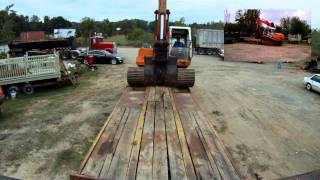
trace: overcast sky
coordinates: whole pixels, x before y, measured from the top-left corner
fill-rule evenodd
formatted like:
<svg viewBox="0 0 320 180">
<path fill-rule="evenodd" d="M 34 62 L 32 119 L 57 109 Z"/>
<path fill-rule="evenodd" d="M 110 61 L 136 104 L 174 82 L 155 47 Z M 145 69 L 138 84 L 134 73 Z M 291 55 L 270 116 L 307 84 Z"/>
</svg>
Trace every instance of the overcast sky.
<svg viewBox="0 0 320 180">
<path fill-rule="evenodd" d="M 14 9 L 20 14 L 28 15 L 30 16 L 34 14 L 42 17 L 46 15 L 51 17 L 60 15 L 72 21 L 80 21 L 81 18 L 86 17 L 90 17 L 96 20 L 102 20 L 107 18 L 110 20 L 115 21 L 127 18 L 130 19 L 136 18 L 148 20 L 154 20 L 153 11 L 157 8 L 158 0 L 0 0 L 0 7 L 4 8 L 6 6 L 10 4 L 15 4 Z M 252 8 L 257 9 L 297 9 L 311 13 L 311 23 L 313 28 L 320 28 L 320 14 L 318 9 L 320 4 L 318 1 L 310 0 L 258 0 L 168 0 L 168 7 L 172 13 L 172 17 L 175 21 L 181 17 L 185 17 L 188 23 L 196 22 L 200 23 L 212 21 L 224 21 L 224 9 L 248 9 Z"/>
</svg>

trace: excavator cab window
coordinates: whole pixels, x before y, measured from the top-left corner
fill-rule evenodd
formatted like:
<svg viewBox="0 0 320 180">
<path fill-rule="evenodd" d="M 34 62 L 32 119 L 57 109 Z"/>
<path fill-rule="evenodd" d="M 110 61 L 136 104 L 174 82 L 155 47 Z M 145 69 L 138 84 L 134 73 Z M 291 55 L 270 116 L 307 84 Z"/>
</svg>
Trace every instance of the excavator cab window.
<svg viewBox="0 0 320 180">
<path fill-rule="evenodd" d="M 189 31 L 188 29 L 184 29 L 174 28 L 171 30 L 170 39 L 170 56 L 173 56 L 178 58 L 179 59 L 188 59 L 190 55 L 190 51 L 191 39 L 189 39 L 190 36 Z"/>
</svg>

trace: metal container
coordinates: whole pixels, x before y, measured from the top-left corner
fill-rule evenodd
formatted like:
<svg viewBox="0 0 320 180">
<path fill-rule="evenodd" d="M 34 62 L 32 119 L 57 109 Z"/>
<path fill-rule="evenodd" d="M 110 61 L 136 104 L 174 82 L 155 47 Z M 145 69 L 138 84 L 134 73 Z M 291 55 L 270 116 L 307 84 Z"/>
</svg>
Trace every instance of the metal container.
<svg viewBox="0 0 320 180">
<path fill-rule="evenodd" d="M 198 29 L 196 35 L 196 46 L 200 48 L 211 48 L 216 49 L 214 48 L 220 49 L 224 47 L 224 32 L 223 30 L 205 29 Z"/>
<path fill-rule="evenodd" d="M 45 33 L 42 31 L 32 31 L 28 32 L 21 32 L 20 36 L 20 40 L 23 42 L 38 41 L 46 40 L 45 39 Z"/>
</svg>

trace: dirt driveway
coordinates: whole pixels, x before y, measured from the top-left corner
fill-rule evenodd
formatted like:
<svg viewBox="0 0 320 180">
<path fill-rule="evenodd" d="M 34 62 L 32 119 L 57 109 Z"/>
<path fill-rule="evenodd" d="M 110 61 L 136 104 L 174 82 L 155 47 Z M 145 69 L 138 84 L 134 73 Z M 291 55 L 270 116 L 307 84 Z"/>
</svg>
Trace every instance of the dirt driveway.
<svg viewBox="0 0 320 180">
<path fill-rule="evenodd" d="M 259 45 L 243 43 L 236 43 L 234 44 L 225 44 L 225 60 L 230 61 L 234 61 L 257 62 L 293 62 L 306 60 L 307 58 L 311 56 L 311 46 L 303 45 L 284 44 L 281 46 L 275 46 Z"/>
<path fill-rule="evenodd" d="M 284 69 L 278 70 L 276 63 L 259 64 L 235 62 L 224 62 L 217 59 L 203 56 L 195 58 L 194 67 L 197 71 L 197 83 L 192 92 L 198 96 L 199 100 L 203 106 L 210 113 L 218 131 L 234 161 L 237 168 L 243 176 L 253 180 L 257 176 L 266 179 L 274 179 L 296 175 L 315 170 L 320 169 L 320 139 L 315 137 L 320 137 L 320 123 L 319 119 L 320 115 L 320 94 L 306 91 L 303 85 L 303 77 L 309 74 L 295 68 L 289 64 L 284 64 Z"/>
<path fill-rule="evenodd" d="M 251 179 L 257 175 L 267 179 L 271 179 L 289 176 L 314 170 L 320 168 L 320 139 L 315 137 L 320 137 L 320 110 L 320 94 L 306 91 L 302 84 L 302 78 L 307 74 L 286 64 L 280 71 L 275 63 L 256 64 L 233 62 L 225 62 L 216 57 L 204 56 L 194 56 L 192 67 L 196 69 L 197 75 L 196 85 L 192 90 L 205 110 L 209 112 L 218 132 L 230 153 L 235 165 L 243 177 Z M 69 174 L 76 172 L 81 162 L 102 125 L 118 100 L 123 90 L 126 86 L 126 71 L 128 66 L 134 66 L 134 59 L 138 50 L 133 48 L 120 48 L 118 53 L 126 59 L 126 64 L 117 66 L 107 65 L 101 65 L 97 72 L 89 72 L 80 77 L 80 86 L 42 90 L 30 97 L 20 97 L 13 101 L 7 101 L 5 105 L 5 113 L 0 116 L 0 174 L 25 179 L 67 179 Z"/>
<path fill-rule="evenodd" d="M 14 100 L 6 101 L 4 105 L 4 113 L 0 115 L 0 174 L 23 179 L 67 179 L 70 173 L 75 173 L 101 127 L 113 109 L 121 94 L 126 85 L 125 75 L 124 70 L 127 69 L 127 64 L 113 66 L 111 65 L 99 65 L 98 71 L 86 73 L 80 77 L 78 86 L 60 88 L 56 87 L 39 90 L 33 95 L 29 97 L 21 96 Z"/>
</svg>

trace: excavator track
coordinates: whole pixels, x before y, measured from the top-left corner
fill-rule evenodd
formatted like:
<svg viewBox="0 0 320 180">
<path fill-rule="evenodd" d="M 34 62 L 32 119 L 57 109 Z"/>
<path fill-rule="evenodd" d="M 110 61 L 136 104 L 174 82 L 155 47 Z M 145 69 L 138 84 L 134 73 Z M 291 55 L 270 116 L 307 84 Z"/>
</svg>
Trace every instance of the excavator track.
<svg viewBox="0 0 320 180">
<path fill-rule="evenodd" d="M 178 68 L 177 78 L 177 82 L 176 87 L 179 88 L 186 88 L 193 87 L 195 83 L 195 70 L 193 69 L 188 69 Z"/>
<path fill-rule="evenodd" d="M 144 68 L 138 67 L 129 67 L 128 70 L 127 77 L 127 81 L 129 85 L 129 86 L 134 87 L 143 87 L 145 84 L 144 72 Z"/>
<path fill-rule="evenodd" d="M 127 77 L 127 81 L 130 87 L 141 87 L 148 86 L 157 85 L 156 81 L 150 83 L 145 81 L 145 72 L 144 68 L 136 67 L 129 67 L 128 70 Z M 172 87 L 181 88 L 186 88 L 193 87 L 195 83 L 195 71 L 192 69 L 177 68 L 177 73 L 175 82 Z M 168 84 L 162 84 L 165 86 L 172 86 L 172 82 L 168 81 Z"/>
</svg>

